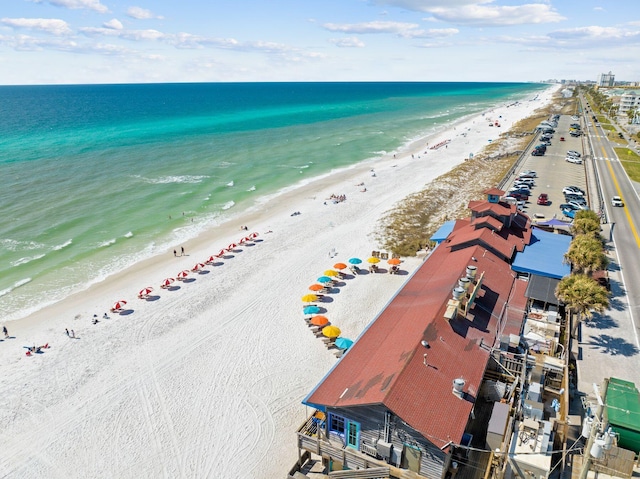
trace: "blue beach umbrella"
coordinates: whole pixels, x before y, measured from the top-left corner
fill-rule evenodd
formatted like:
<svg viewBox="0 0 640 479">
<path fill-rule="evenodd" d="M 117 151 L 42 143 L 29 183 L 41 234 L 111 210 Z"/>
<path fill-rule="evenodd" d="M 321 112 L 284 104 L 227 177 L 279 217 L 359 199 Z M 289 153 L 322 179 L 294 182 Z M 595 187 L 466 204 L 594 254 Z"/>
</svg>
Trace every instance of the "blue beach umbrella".
<svg viewBox="0 0 640 479">
<path fill-rule="evenodd" d="M 338 337 L 335 342 L 336 347 L 340 349 L 344 349 L 344 350 L 348 349 L 352 346 L 353 342 L 353 341 L 347 338 L 343 337 Z"/>
<path fill-rule="evenodd" d="M 353 265 L 357 264 L 361 264 L 362 262 L 362 260 L 358 258 L 350 258 L 348 261 L 349 263 Z"/>
<path fill-rule="evenodd" d="M 305 306 L 303 309 L 303 313 L 306 315 L 311 315 L 316 314 L 320 312 L 320 308 L 317 306 Z"/>
<path fill-rule="evenodd" d="M 332 279 L 328 276 L 322 276 L 317 279 L 317 281 L 320 283 L 328 283 L 332 281 Z"/>
</svg>

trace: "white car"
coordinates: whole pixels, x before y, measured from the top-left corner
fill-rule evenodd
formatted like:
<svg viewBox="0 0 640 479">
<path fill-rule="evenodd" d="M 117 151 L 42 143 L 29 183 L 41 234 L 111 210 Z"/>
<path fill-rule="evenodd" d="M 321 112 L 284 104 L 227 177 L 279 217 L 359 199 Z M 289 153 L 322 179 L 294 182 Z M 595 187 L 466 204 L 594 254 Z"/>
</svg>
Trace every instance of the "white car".
<svg viewBox="0 0 640 479">
<path fill-rule="evenodd" d="M 538 176 L 537 175 L 536 171 L 532 170 L 525 170 L 520 173 L 521 176 L 530 176 L 534 178 Z"/>
<path fill-rule="evenodd" d="M 570 156 L 569 156 L 565 158 L 566 161 L 575 164 L 581 164 L 583 163 L 582 159 L 576 157 Z"/>
<path fill-rule="evenodd" d="M 585 195 L 585 191 L 580 188 L 576 186 L 567 186 L 563 188 L 562 193 L 565 194 L 575 194 L 583 196 Z"/>
<path fill-rule="evenodd" d="M 570 156 L 581 157 L 581 154 L 577 151 L 573 150 L 569 150 L 568 152 L 567 150 L 567 156 Z"/>
<path fill-rule="evenodd" d="M 622 201 L 621 197 L 617 196 L 613 196 L 611 200 L 611 202 L 612 206 L 617 207 L 623 207 L 624 205 L 623 201 Z"/>
</svg>

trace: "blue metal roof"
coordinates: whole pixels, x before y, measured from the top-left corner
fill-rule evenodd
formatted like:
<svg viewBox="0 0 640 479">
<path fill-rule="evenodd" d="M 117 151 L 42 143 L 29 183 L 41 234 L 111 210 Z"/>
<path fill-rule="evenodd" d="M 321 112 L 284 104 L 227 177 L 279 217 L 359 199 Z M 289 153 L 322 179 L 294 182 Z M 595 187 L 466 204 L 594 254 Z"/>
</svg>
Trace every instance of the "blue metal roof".
<svg viewBox="0 0 640 479">
<path fill-rule="evenodd" d="M 444 241 L 453 230 L 456 222 L 455 220 L 445 222 L 430 238 L 430 242 L 431 241 L 438 243 L 438 244 Z"/>
<path fill-rule="evenodd" d="M 560 279 L 570 274 L 570 265 L 564 262 L 564 255 L 568 250 L 572 239 L 571 236 L 553 233 L 534 228 L 532 233 L 530 244 L 526 246 L 523 252 L 517 253 L 514 261 L 512 265 L 512 270 L 518 272 L 534 274 L 545 277 Z"/>
</svg>

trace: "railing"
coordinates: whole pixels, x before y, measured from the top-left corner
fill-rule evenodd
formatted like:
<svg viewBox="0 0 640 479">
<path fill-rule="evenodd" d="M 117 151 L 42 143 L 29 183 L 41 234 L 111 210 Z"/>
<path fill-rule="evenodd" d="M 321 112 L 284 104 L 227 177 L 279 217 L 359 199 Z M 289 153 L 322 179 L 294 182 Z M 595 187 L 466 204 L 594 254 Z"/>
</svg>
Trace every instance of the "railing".
<svg viewBox="0 0 640 479">
<path fill-rule="evenodd" d="M 374 468 L 356 470 L 334 471 L 329 473 L 329 477 L 332 479 L 388 479 L 390 475 L 390 467 L 376 467 Z"/>
</svg>

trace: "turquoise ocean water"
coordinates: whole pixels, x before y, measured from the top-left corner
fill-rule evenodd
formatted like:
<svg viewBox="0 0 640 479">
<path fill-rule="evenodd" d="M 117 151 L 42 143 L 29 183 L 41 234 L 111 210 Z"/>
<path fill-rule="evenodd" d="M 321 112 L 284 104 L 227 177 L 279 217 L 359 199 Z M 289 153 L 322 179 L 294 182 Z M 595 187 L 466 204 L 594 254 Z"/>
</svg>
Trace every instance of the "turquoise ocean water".
<svg viewBox="0 0 640 479">
<path fill-rule="evenodd" d="M 192 84 L 13 86 L 0 87 L 0 258 L 0 319 L 16 319 L 85 285 L 99 280 L 149 256 L 181 242 L 272 195 L 329 172 L 393 151 L 415 138 L 437 130 L 462 117 L 501 103 L 532 97 L 547 85 L 494 83 L 243 83 L 239 84 Z"/>
</svg>

